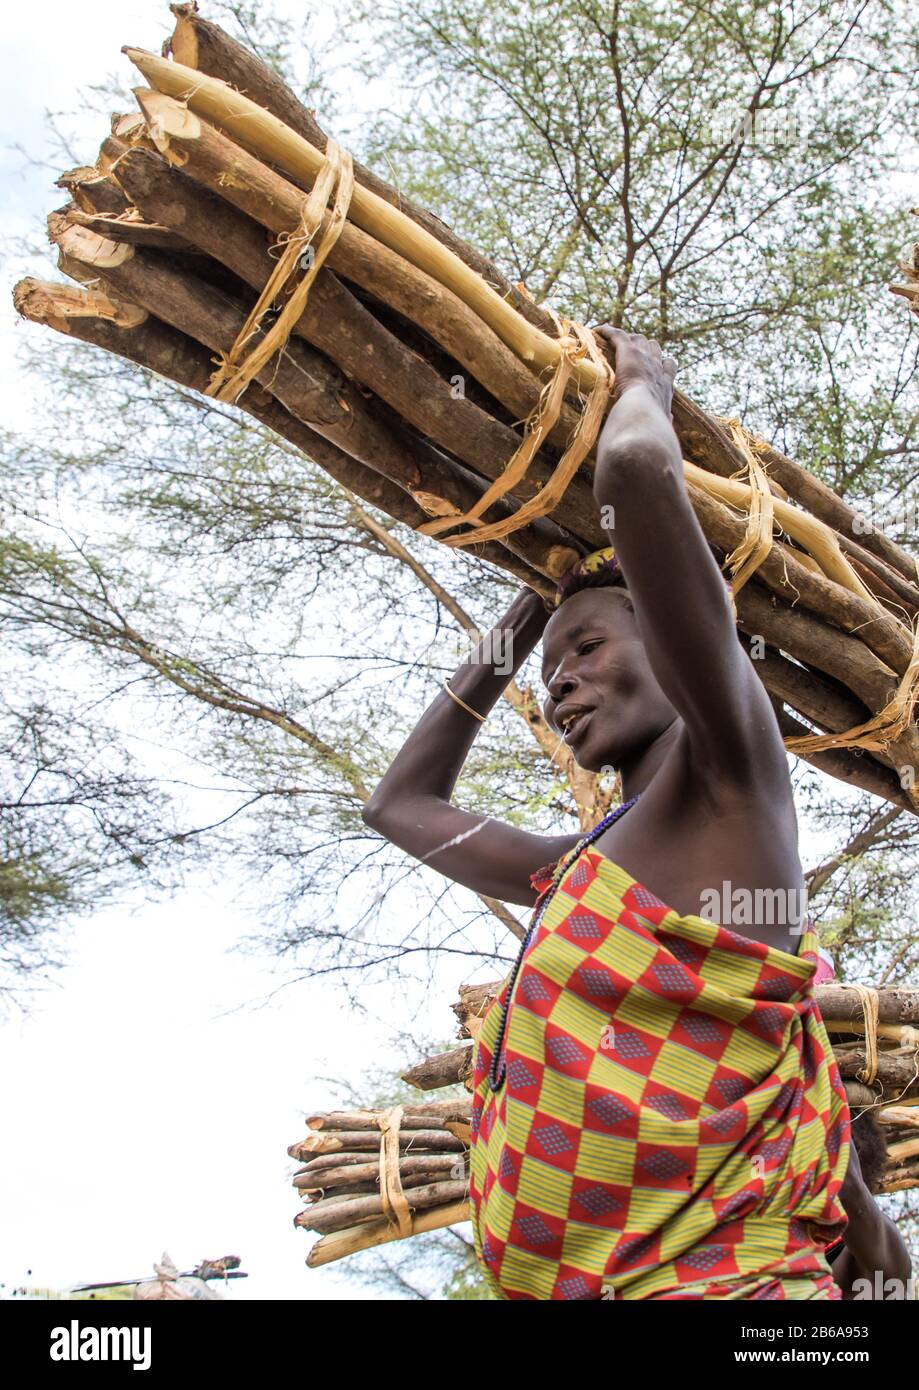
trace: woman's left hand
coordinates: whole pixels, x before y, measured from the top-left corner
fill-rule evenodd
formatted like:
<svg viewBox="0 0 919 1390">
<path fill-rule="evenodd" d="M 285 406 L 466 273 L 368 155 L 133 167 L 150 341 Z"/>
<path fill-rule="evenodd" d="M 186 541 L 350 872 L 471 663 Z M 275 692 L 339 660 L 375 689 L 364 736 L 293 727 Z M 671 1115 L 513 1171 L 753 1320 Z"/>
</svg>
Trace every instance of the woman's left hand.
<svg viewBox="0 0 919 1390">
<path fill-rule="evenodd" d="M 615 376 L 614 398 L 618 399 L 624 390 L 633 385 L 642 384 L 652 391 L 666 415 L 670 416 L 677 363 L 673 358 L 665 355 L 657 342 L 640 334 L 634 334 L 605 323 L 593 331 L 613 348 Z"/>
</svg>

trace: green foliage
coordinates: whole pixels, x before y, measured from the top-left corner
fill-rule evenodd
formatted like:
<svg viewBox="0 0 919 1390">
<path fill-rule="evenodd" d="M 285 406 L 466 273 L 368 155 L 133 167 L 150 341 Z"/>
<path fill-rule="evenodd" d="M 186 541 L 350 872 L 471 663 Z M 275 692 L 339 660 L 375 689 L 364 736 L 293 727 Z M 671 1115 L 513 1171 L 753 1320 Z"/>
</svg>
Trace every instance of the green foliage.
<svg viewBox="0 0 919 1390">
<path fill-rule="evenodd" d="M 701 404 L 743 417 L 841 488 L 871 495 L 880 476 L 890 482 L 890 447 L 903 447 L 898 463 L 917 468 L 916 416 L 902 400 L 916 369 L 916 336 L 887 293 L 900 245 L 908 238 L 909 170 L 916 171 L 916 141 L 907 115 L 915 101 L 915 31 L 906 5 L 765 5 L 759 0 L 696 5 L 569 0 L 506 5 L 502 0 L 354 0 L 351 13 L 370 29 L 364 71 L 378 73 L 382 57 L 396 97 L 365 138 L 370 157 L 395 169 L 399 185 L 438 212 L 541 297 L 590 322 L 606 319 L 659 338 L 678 359 L 683 380 Z"/>
<path fill-rule="evenodd" d="M 474 900 L 381 844 L 360 822 L 361 800 L 456 660 L 456 621 L 363 524 L 351 498 L 293 450 L 251 422 L 94 351 L 31 329 L 21 335 L 34 409 L 27 434 L 3 441 L 0 615 L 5 641 L 2 729 L 14 754 L 4 785 L 0 840 L 0 949 L 15 972 L 48 963 L 50 928 L 140 880 L 149 894 L 172 882 L 194 855 L 241 878 L 264 937 L 298 969 L 337 974 L 354 1001 L 360 982 L 397 973 L 403 990 L 427 987 L 431 963 L 498 974 L 510 951 L 507 934 Z M 915 18 L 906 4 L 729 0 L 679 6 L 660 0 L 351 0 L 337 20 L 351 47 L 322 53 L 260 3 L 207 8 L 265 56 L 366 160 L 465 234 L 535 295 L 590 323 L 606 318 L 658 336 L 680 361 L 680 382 L 707 408 L 740 416 L 859 505 L 915 495 L 919 465 L 916 326 L 886 288 L 911 228 L 916 56 Z M 839 871 L 813 903 L 848 978 L 905 977 L 916 966 L 916 821 L 906 820 Z M 465 770 L 459 798 L 492 815 L 555 831 L 575 824 L 556 777 L 517 716 L 502 708 L 488 723 Z M 489 625 L 512 587 L 476 563 L 387 523 L 482 628 Z M 799 768 L 801 820 L 833 853 L 866 821 L 869 802 Z M 442 1296 L 473 1298 L 471 1264 L 455 1265 L 456 1236 L 434 1233 L 416 1246 L 443 1259 Z M 386 110 L 359 115 L 360 73 L 386 89 Z M 410 1298 L 432 1295 L 408 1270 L 401 1289 Z M 110 99 L 111 83 L 87 94 L 98 110 Z"/>
</svg>

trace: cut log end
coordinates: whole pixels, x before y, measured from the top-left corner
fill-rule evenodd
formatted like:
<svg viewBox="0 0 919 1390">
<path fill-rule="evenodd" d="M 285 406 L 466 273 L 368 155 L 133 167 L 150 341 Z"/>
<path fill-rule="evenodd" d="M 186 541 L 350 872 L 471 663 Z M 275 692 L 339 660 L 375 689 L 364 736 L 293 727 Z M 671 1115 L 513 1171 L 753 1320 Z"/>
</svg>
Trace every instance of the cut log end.
<svg viewBox="0 0 919 1390">
<path fill-rule="evenodd" d="M 145 222 L 136 209 L 129 209 L 115 216 L 105 216 L 73 207 L 66 214 L 72 225 L 82 227 L 114 243 L 144 246 L 167 251 L 188 249 L 188 243 L 169 228 L 160 224 Z"/>
<path fill-rule="evenodd" d="M 576 551 L 568 547 L 556 546 L 549 550 L 546 560 L 546 566 L 549 577 L 557 580 L 578 561 L 580 557 Z"/>
<path fill-rule="evenodd" d="M 58 210 L 48 214 L 47 225 L 49 240 L 58 247 L 65 255 L 83 263 L 102 269 L 114 268 L 123 264 L 134 256 L 134 249 L 128 242 L 116 242 L 83 225 L 72 221 L 66 210 Z"/>
<path fill-rule="evenodd" d="M 421 490 L 413 490 L 410 495 L 426 513 L 432 517 L 449 516 L 460 516 L 460 508 L 453 503 L 430 492 Z"/>
<path fill-rule="evenodd" d="M 133 93 L 140 107 L 149 137 L 161 154 L 168 155 L 171 139 L 194 140 L 200 137 L 201 124 L 196 115 L 182 102 L 155 90 L 146 88 L 136 88 Z"/>
<path fill-rule="evenodd" d="M 176 19 L 176 25 L 170 38 L 164 42 L 163 56 L 172 56 L 176 62 L 188 67 L 198 68 L 198 40 L 193 18 L 197 11 L 196 3 L 170 4 L 170 10 Z"/>
<path fill-rule="evenodd" d="M 105 320 L 119 327 L 128 328 L 137 327 L 148 318 L 147 311 L 126 301 L 120 301 L 100 290 L 90 290 L 60 283 L 41 281 L 32 277 L 27 277 L 17 283 L 13 291 L 13 302 L 18 314 L 30 321 L 52 327 L 63 333 L 69 333 L 68 320 L 79 318 L 93 318 Z"/>
</svg>

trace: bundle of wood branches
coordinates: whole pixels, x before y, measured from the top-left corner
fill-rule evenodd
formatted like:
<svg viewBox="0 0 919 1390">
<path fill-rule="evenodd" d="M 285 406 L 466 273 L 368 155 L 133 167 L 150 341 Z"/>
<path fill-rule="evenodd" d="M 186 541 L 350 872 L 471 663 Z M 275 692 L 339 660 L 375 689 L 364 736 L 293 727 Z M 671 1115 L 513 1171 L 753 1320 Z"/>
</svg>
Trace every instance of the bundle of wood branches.
<svg viewBox="0 0 919 1390">
<path fill-rule="evenodd" d="M 453 1098 L 394 1108 L 316 1114 L 306 1120 L 311 1132 L 287 1151 L 302 1166 L 292 1178 L 306 1205 L 294 1224 L 321 1234 L 306 1258 L 312 1268 L 360 1251 L 460 1222 L 468 1218 L 468 1160 L 471 1101 Z M 888 1147 L 887 1163 L 878 1191 L 890 1193 L 919 1187 L 919 989 L 853 987 L 835 982 L 818 986 L 815 991 L 856 1121 L 865 1110 L 882 1124 Z M 484 1016 L 501 989 L 501 981 L 461 987 L 459 1000 L 452 1006 L 459 1022 L 460 1046 L 421 1060 L 403 1073 L 403 1080 L 425 1092 L 460 1084 L 471 1090 L 473 1046 Z"/>
<path fill-rule="evenodd" d="M 880 1191 L 889 1193 L 919 1187 L 919 1108 L 915 1107 L 892 1105 L 877 1112 L 879 1121 L 884 1127 L 888 1148 L 888 1159 L 886 1169 L 879 1186 Z"/>
<path fill-rule="evenodd" d="M 314 1267 L 387 1242 L 438 1229 L 466 1219 L 470 1102 L 463 1098 L 388 1109 L 332 1112 L 308 1116 L 309 1135 L 288 1149 L 290 1156 L 303 1165 L 292 1177 L 306 1207 L 295 1219 L 295 1224 L 322 1235 L 309 1252 L 307 1264 Z"/>
<path fill-rule="evenodd" d="M 48 220 L 60 267 L 76 283 L 19 282 L 14 299 L 23 316 L 121 356 L 196 391 L 234 403 L 285 438 L 347 488 L 395 519 L 510 572 L 549 596 L 560 573 L 579 555 L 607 542 L 590 486 L 596 437 L 610 399 L 612 371 L 592 333 L 537 305 L 472 246 L 339 148 L 274 72 L 189 5 L 176 5 L 170 60 L 136 49 L 125 50 L 147 84 L 136 92 L 140 114 L 114 116 L 96 165 L 68 171 L 58 181 L 72 199 Z M 678 391 L 672 406 L 690 500 L 707 539 L 734 576 L 739 622 L 790 748 L 833 775 L 919 813 L 919 728 L 917 724 L 919 579 L 915 560 L 806 470 L 730 421 L 708 415 Z"/>
<path fill-rule="evenodd" d="M 817 985 L 814 992 L 853 1108 L 876 1107 L 919 1104 L 919 989 L 886 987 L 877 989 L 834 982 Z M 424 1059 L 404 1074 L 404 1079 L 424 1089 L 461 1082 L 466 1085 L 471 1074 L 472 1044 L 467 1042 L 441 1056 Z M 460 987 L 460 999 L 452 1006 L 459 1023 L 459 1038 L 475 1040 L 485 1014 L 501 989 L 502 981 Z"/>
<path fill-rule="evenodd" d="M 888 1163 L 881 1190 L 890 1192 L 919 1186 L 919 989 L 884 987 L 875 989 L 830 981 L 814 989 L 854 1115 L 868 1109 L 885 1127 L 888 1149 Z M 473 1043 L 467 1042 L 446 1053 L 423 1060 L 404 1073 L 404 1079 L 424 1090 L 460 1082 L 470 1085 Z M 459 1000 L 453 1005 L 462 1039 L 476 1039 L 485 1014 L 501 989 L 501 981 L 461 987 Z"/>
</svg>

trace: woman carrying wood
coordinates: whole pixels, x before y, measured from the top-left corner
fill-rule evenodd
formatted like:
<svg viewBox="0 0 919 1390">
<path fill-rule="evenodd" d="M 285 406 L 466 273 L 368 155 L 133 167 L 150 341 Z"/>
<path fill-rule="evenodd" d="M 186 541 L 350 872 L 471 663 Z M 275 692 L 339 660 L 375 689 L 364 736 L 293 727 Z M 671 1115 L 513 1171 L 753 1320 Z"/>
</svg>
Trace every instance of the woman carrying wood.
<svg viewBox="0 0 919 1390">
<path fill-rule="evenodd" d="M 736 635 L 730 597 L 686 494 L 679 445 L 669 417 L 675 365 L 644 337 L 601 329 L 615 353 L 615 398 L 598 443 L 594 493 L 613 551 L 582 563 L 550 618 L 540 597 L 526 590 L 427 710 L 372 796 L 364 819 L 402 849 L 478 893 L 536 908 L 517 963 L 482 1024 L 475 1059 L 470 1193 L 476 1249 L 493 1292 L 506 1299 L 839 1298 L 823 1251 L 846 1227 L 842 1191 L 850 1151 L 850 1116 L 841 1080 L 812 991 L 818 943 L 797 907 L 804 900 L 796 818 L 785 750 L 769 699 Z M 513 673 L 496 673 L 488 654 L 508 649 L 516 672 L 541 639 L 547 715 L 586 770 L 616 769 L 624 802 L 584 838 L 532 834 L 455 807 L 449 801 L 474 736 Z M 746 889 L 780 908 L 738 931 L 700 908 L 720 889 Z"/>
</svg>

